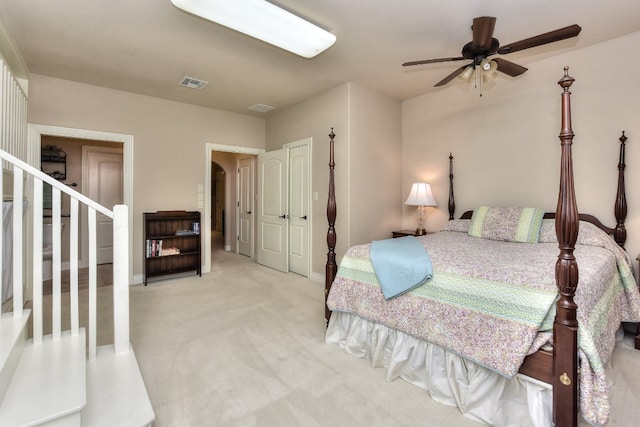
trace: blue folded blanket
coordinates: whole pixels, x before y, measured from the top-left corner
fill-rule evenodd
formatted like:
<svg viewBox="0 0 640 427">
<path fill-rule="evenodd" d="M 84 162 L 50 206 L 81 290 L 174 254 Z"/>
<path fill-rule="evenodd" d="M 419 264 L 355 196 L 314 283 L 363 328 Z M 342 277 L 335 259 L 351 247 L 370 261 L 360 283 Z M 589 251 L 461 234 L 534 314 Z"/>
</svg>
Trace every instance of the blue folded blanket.
<svg viewBox="0 0 640 427">
<path fill-rule="evenodd" d="M 414 236 L 406 236 L 401 238 L 373 241 L 370 250 L 370 258 L 385 298 L 389 299 L 403 294 L 420 285 L 431 277 L 433 273 L 431 260 L 422 244 Z"/>
</svg>

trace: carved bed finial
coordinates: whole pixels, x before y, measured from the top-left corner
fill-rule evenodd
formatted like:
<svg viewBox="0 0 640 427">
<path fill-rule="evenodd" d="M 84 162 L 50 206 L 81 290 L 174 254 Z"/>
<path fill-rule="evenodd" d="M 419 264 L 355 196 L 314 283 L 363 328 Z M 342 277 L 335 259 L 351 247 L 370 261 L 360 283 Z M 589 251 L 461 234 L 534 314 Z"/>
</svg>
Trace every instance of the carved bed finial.
<svg viewBox="0 0 640 427">
<path fill-rule="evenodd" d="M 623 248 L 626 240 L 626 229 L 624 224 L 627 214 L 627 208 L 625 184 L 624 178 L 625 162 L 625 143 L 627 139 L 625 135 L 625 131 L 622 131 L 622 135 L 619 139 L 620 143 L 620 151 L 618 169 L 618 179 L 617 194 L 614 211 L 616 220 L 616 225 L 614 233 L 614 240 Z"/>
<path fill-rule="evenodd" d="M 556 305 L 556 315 L 553 328 L 554 355 L 553 360 L 554 370 L 553 391 L 553 421 L 556 426 L 577 426 L 578 391 L 577 387 L 578 381 L 577 338 L 578 332 L 577 309 L 574 297 L 578 282 L 578 266 L 574 253 L 579 227 L 577 206 L 574 186 L 572 156 L 572 142 L 574 135 L 571 125 L 571 108 L 569 88 L 575 80 L 568 73 L 568 67 L 564 67 L 564 77 L 557 83 L 563 88 L 562 99 L 562 125 L 559 137 L 561 141 L 561 162 L 560 187 L 555 222 L 556 233 L 560 251 L 555 268 L 555 274 L 559 295 Z"/>
<path fill-rule="evenodd" d="M 453 157 L 450 151 L 449 162 L 449 199 L 448 206 L 449 216 L 449 220 L 453 220 L 455 211 L 455 201 L 453 187 L 453 177 L 454 179 L 453 170 Z"/>
<path fill-rule="evenodd" d="M 325 271 L 325 317 L 327 325 L 331 316 L 331 312 L 328 308 L 326 303 L 330 289 L 337 272 L 335 249 L 337 238 L 335 230 L 335 222 L 337 214 L 335 195 L 334 168 L 335 168 L 334 155 L 334 142 L 335 134 L 332 126 L 329 136 L 330 140 L 329 179 L 329 184 L 327 210 L 328 227 L 327 236 L 327 243 L 328 247 L 327 260 Z"/>
<path fill-rule="evenodd" d="M 564 77 L 558 83 L 564 90 L 562 94 L 562 125 L 559 137 L 561 141 L 561 162 L 560 189 L 556 213 L 556 230 L 560 251 L 556 267 L 556 277 L 559 290 L 562 295 L 573 297 L 578 281 L 578 274 L 577 265 L 573 253 L 579 229 L 577 205 L 576 201 L 573 174 L 572 152 L 571 148 L 574 136 L 571 123 L 570 87 L 575 80 L 568 74 L 568 67 L 564 67 Z"/>
<path fill-rule="evenodd" d="M 560 80 L 558 83 L 560 86 L 564 88 L 565 92 L 567 92 L 569 87 L 572 85 L 575 80 L 575 79 L 568 74 L 569 67 L 565 65 L 564 70 L 564 75 Z"/>
</svg>

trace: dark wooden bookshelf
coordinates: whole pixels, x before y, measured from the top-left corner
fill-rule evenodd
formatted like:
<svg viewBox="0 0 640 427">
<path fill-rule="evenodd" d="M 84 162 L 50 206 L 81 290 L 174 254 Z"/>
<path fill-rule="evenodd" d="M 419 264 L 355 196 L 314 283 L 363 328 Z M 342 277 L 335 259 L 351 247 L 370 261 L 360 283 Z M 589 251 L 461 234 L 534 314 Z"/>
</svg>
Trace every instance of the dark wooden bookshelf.
<svg viewBox="0 0 640 427">
<path fill-rule="evenodd" d="M 200 211 L 157 211 L 157 212 L 144 212 L 144 284 L 146 285 L 149 279 L 176 274 L 194 272 L 201 276 L 201 254 Z"/>
</svg>

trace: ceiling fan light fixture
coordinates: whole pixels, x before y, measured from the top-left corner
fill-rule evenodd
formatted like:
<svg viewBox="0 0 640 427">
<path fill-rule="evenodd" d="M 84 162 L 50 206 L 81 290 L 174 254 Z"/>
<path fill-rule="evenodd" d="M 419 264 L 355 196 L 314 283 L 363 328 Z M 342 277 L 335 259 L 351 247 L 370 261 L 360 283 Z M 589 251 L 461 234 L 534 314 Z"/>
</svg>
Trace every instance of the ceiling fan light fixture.
<svg viewBox="0 0 640 427">
<path fill-rule="evenodd" d="M 311 58 L 319 54 L 334 44 L 336 40 L 335 35 L 273 4 L 263 0 L 210 0 L 206 1 L 198 0 L 171 0 L 172 4 L 178 8 L 190 13 L 240 32 L 306 58 Z"/>
<path fill-rule="evenodd" d="M 474 68 L 476 68 L 472 65 L 470 65 L 457 77 L 468 83 L 470 82 L 472 77 L 474 74 Z"/>
<path fill-rule="evenodd" d="M 496 78 L 498 65 L 496 61 L 487 59 L 485 58 L 481 63 L 482 74 L 482 78 L 485 83 L 491 81 Z"/>
</svg>

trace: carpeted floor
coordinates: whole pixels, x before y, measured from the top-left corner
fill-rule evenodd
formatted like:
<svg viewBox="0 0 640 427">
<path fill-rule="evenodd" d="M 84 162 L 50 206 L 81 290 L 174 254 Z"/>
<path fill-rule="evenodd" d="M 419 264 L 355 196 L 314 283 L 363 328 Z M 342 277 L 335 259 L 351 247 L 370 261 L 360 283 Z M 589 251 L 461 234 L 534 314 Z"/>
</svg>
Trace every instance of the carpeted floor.
<svg viewBox="0 0 640 427">
<path fill-rule="evenodd" d="M 131 288 L 131 339 L 157 417 L 154 426 L 397 426 L 405 425 L 456 426 L 474 426 L 479 424 L 461 417 L 456 409 L 440 405 L 427 398 L 423 392 L 402 381 L 385 382 L 383 370 L 371 368 L 367 361 L 355 358 L 324 342 L 323 286 L 294 274 L 285 274 L 256 264 L 244 256 L 219 251 L 213 256 L 211 273 L 204 276 L 170 280 Z"/>
<path fill-rule="evenodd" d="M 97 266 L 96 279 L 97 287 L 105 286 L 109 286 L 113 284 L 113 268 L 112 264 L 101 264 Z M 80 268 L 78 271 L 78 290 L 88 289 L 89 275 L 89 268 Z M 70 270 L 61 270 L 61 292 L 69 292 L 70 274 Z M 53 280 L 43 280 L 43 295 L 50 295 L 52 292 L 52 288 Z"/>
<path fill-rule="evenodd" d="M 475 426 L 481 425 L 463 417 L 457 409 L 436 403 L 423 391 L 401 380 L 386 383 L 384 369 L 372 369 L 369 362 L 343 353 L 338 347 L 324 343 L 323 285 L 294 274 L 285 274 L 256 264 L 246 257 L 221 251 L 213 251 L 211 274 L 158 281 L 146 286 L 133 286 L 130 293 L 131 339 L 156 416 L 154 427 L 221 426 Z M 630 334 L 616 348 L 613 360 L 612 415 L 609 426 L 619 427 L 635 425 L 640 417 L 640 352 L 634 350 Z M 99 326 L 98 343 L 106 343 L 112 339 L 110 287 L 98 288 Z"/>
</svg>

